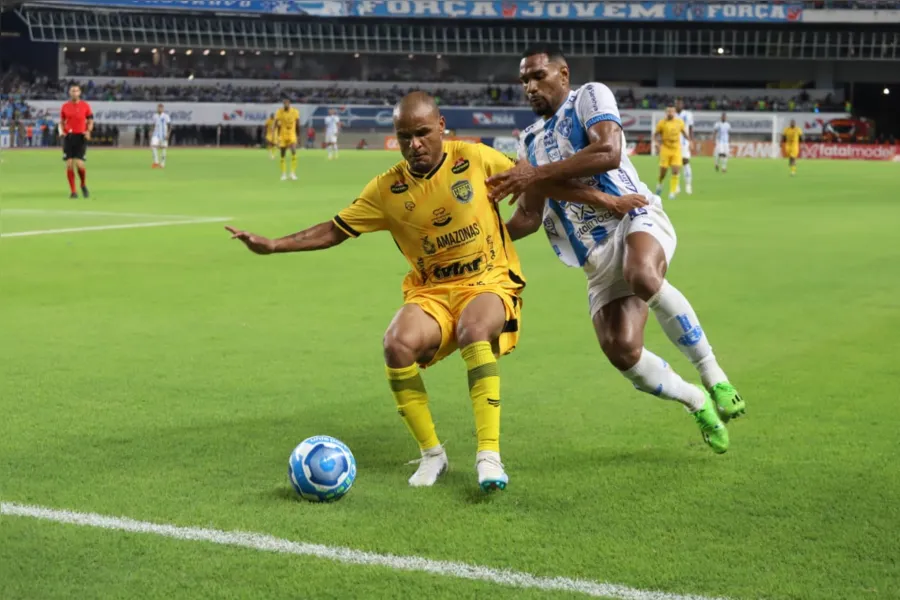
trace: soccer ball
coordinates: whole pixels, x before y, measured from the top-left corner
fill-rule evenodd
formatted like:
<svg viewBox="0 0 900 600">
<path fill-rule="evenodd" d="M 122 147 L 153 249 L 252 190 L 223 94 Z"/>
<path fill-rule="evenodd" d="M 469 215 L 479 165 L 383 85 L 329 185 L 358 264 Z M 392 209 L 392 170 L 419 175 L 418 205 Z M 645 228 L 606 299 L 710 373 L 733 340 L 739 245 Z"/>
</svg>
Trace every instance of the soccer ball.
<svg viewBox="0 0 900 600">
<path fill-rule="evenodd" d="M 293 487 L 300 497 L 311 502 L 330 502 L 342 498 L 350 489 L 355 479 L 357 470 L 355 459 L 349 448 L 342 442 L 330 436 L 313 436 L 300 443 L 289 456 L 288 476 Z"/>
</svg>

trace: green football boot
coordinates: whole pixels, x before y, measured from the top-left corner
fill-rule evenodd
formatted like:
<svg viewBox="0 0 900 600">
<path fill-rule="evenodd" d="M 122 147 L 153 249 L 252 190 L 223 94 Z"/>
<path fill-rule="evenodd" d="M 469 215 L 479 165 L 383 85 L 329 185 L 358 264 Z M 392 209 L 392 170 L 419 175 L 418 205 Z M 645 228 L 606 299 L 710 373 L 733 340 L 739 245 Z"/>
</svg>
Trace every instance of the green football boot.
<svg viewBox="0 0 900 600">
<path fill-rule="evenodd" d="M 692 414 L 700 429 L 705 442 L 712 448 L 714 452 L 721 454 L 727 452 L 729 445 L 729 436 L 725 425 L 719 416 L 716 406 L 708 393 L 704 391 L 706 398 L 703 408 Z"/>
<path fill-rule="evenodd" d="M 709 391 L 717 407 L 721 419 L 726 423 L 745 414 L 746 409 L 744 401 L 734 386 L 726 381 L 714 385 Z"/>
</svg>

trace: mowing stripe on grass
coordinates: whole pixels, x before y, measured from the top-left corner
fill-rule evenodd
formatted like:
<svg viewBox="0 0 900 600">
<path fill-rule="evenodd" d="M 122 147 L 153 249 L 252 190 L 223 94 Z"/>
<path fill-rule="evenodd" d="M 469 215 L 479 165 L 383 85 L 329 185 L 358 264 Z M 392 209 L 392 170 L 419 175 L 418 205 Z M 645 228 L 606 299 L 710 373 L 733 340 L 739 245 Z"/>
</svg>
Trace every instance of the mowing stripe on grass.
<svg viewBox="0 0 900 600">
<path fill-rule="evenodd" d="M 242 547 L 262 551 L 315 557 L 350 564 L 385 567 L 396 570 L 422 572 L 461 579 L 478 580 L 511 587 L 571 592 L 619 600 L 725 600 L 695 595 L 684 595 L 638 589 L 614 584 L 561 577 L 543 577 L 527 573 L 455 562 L 431 560 L 422 557 L 372 553 L 346 548 L 292 541 L 257 533 L 188 527 L 139 521 L 123 517 L 111 517 L 93 513 L 84 513 L 3 502 L 0 506 L 0 515 L 27 517 L 47 521 L 126 532 L 149 534 L 181 540 L 207 542 L 221 545 Z"/>
<path fill-rule="evenodd" d="M 203 217 L 195 215 L 175 215 L 144 213 L 117 212 L 107 211 L 77 210 L 35 209 L 11 209 L 0 209 L 0 216 L 5 215 L 49 215 L 72 216 L 99 216 L 124 217 L 164 219 L 197 219 Z"/>
<path fill-rule="evenodd" d="M 132 223 L 83 227 L 39 230 L 16 232 L 0 233 L 0 237 L 5 238 L 60 234 L 110 230 L 143 228 L 210 223 L 225 222 L 231 220 L 231 217 L 212 217 L 208 218 L 197 218 L 189 220 L 177 221 L 162 221 L 139 223 Z"/>
</svg>

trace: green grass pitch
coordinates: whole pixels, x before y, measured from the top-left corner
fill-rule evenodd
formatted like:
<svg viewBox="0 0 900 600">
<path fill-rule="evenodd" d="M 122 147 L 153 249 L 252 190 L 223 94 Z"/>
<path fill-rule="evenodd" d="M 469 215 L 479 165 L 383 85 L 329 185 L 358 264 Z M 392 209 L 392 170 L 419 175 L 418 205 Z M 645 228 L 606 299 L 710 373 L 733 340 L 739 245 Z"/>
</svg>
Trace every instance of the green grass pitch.
<svg viewBox="0 0 900 600">
<path fill-rule="evenodd" d="M 521 346 L 501 363 L 504 402 L 502 446 L 511 480 L 507 493 L 484 498 L 475 482 L 473 425 L 463 363 L 456 354 L 425 374 L 439 433 L 447 441 L 453 471 L 432 490 L 406 486 L 417 453 L 382 379 L 381 336 L 398 304 L 405 264 L 387 234 L 374 234 L 319 254 L 254 257 L 214 222 L 13 237 L 11 233 L 221 218 L 261 234 L 282 235 L 329 218 L 399 155 L 380 152 L 346 152 L 334 163 L 318 152 L 302 152 L 298 182 L 279 182 L 278 166 L 262 151 L 175 149 L 165 171 L 151 170 L 149 151 L 91 151 L 89 158 L 90 201 L 71 201 L 57 152 L 5 152 L 0 167 L 0 487 L 3 501 L 166 523 L 264 533 L 292 540 L 621 584 L 644 590 L 746 599 L 818 599 L 895 598 L 900 588 L 900 480 L 897 406 L 900 263 L 898 164 L 802 161 L 795 179 L 782 161 L 732 160 L 728 175 L 716 174 L 708 158 L 694 161 L 694 195 L 665 203 L 680 237 L 669 279 L 691 299 L 723 365 L 748 402 L 748 417 L 732 423 L 730 453 L 718 457 L 703 445 L 691 419 L 679 406 L 639 394 L 604 361 L 589 324 L 584 276 L 559 264 L 541 233 L 518 244 L 527 281 Z M 4 516 L 0 519 L 0 598 L 512 598 L 577 597 L 429 575 Z M 287 457 L 297 442 L 316 433 L 344 439 L 358 458 L 359 476 L 349 497 L 331 506 L 295 501 L 286 479 Z M 692 381 L 698 377 L 650 319 L 647 345 Z M 656 168 L 651 158 L 636 163 L 652 185 Z"/>
</svg>

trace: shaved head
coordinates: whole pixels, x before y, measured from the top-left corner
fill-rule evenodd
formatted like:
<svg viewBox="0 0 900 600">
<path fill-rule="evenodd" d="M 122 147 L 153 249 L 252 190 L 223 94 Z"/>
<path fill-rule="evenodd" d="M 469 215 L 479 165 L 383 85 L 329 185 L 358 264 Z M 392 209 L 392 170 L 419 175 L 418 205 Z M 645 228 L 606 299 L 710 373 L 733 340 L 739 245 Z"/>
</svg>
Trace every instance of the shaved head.
<svg viewBox="0 0 900 600">
<path fill-rule="evenodd" d="M 445 123 L 434 97 L 424 91 L 414 91 L 403 97 L 394 108 L 393 115 L 394 126 L 401 152 L 413 173 L 425 174 L 431 171 L 440 161 L 443 155 L 443 134 Z"/>
<path fill-rule="evenodd" d="M 393 115 L 395 122 L 400 119 L 414 115 L 430 116 L 436 119 L 440 118 L 440 112 L 433 96 L 423 91 L 413 91 L 405 96 L 398 102 L 394 108 Z"/>
</svg>

